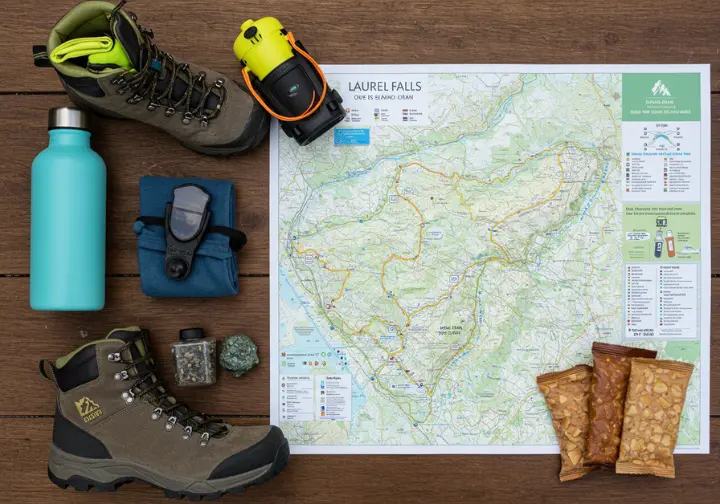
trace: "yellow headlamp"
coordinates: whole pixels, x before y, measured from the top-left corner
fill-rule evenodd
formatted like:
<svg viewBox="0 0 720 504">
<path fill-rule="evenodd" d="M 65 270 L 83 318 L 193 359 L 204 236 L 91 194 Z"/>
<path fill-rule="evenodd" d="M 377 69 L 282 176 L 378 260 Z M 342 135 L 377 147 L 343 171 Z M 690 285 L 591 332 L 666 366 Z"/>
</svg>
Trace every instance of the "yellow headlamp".
<svg viewBox="0 0 720 504">
<path fill-rule="evenodd" d="M 301 43 L 295 40 L 292 33 L 286 31 L 276 18 L 266 17 L 257 21 L 249 20 L 242 24 L 240 33 L 232 47 L 243 67 L 242 71 L 245 82 L 252 95 L 271 115 L 279 120 L 282 128 L 288 136 L 295 138 L 300 145 L 307 145 L 345 118 L 345 110 L 341 107 L 342 99 L 336 91 L 328 87 L 323 72 L 315 61 L 305 50 Z"/>
</svg>

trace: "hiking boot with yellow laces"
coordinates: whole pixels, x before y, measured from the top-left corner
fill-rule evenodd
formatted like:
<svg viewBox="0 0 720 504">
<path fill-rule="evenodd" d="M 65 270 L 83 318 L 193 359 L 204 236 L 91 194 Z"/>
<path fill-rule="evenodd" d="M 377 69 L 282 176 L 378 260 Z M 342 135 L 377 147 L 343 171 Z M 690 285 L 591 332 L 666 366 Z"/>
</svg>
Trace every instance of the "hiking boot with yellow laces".
<svg viewBox="0 0 720 504">
<path fill-rule="evenodd" d="M 82 2 L 69 11 L 52 29 L 42 59 L 54 67 L 73 102 L 100 115 L 137 120 L 159 128 L 179 139 L 186 147 L 205 154 L 229 154 L 243 151 L 256 146 L 263 138 L 269 129 L 269 116 L 240 86 L 224 75 L 191 63 L 181 61 L 158 48 L 153 41 L 153 32 L 137 24 L 135 15 L 121 9 L 124 0 L 116 6 L 108 2 L 96 1 Z"/>
<path fill-rule="evenodd" d="M 280 429 L 274 426 L 243 427 L 231 425 L 192 410 L 171 396 L 155 374 L 147 333 L 136 327 L 113 330 L 105 339 L 88 343 L 54 363 L 41 361 L 41 373 L 57 384 L 57 403 L 48 468 L 49 478 L 58 486 L 86 490 L 94 487 L 101 491 L 114 491 L 124 483 L 141 480 L 163 489 L 168 497 L 198 499 L 219 497 L 225 493 L 241 493 L 247 486 L 268 480 L 282 470 L 289 461 L 289 446 Z"/>
</svg>

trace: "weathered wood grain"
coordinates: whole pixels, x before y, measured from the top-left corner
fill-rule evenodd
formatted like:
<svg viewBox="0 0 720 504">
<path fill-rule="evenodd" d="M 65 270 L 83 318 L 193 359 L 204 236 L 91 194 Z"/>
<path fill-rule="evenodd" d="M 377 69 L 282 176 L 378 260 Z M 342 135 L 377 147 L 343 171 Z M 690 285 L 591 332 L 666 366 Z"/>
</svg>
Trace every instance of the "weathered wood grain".
<svg viewBox="0 0 720 504">
<path fill-rule="evenodd" d="M 272 14 L 285 23 L 322 63 L 428 64 L 433 63 L 712 63 L 712 89 L 720 91 L 720 3 L 715 0 L 680 0 L 671 4 L 649 0 L 623 1 L 451 0 L 339 0 L 242 2 L 223 0 L 203 3 L 187 0 L 132 0 L 126 8 L 137 13 L 142 24 L 155 30 L 158 46 L 184 59 L 200 63 L 239 79 L 241 72 L 230 47 L 243 20 Z M 204 326 L 210 336 L 221 337 L 244 331 L 257 341 L 262 364 L 240 380 L 223 375 L 216 386 L 206 389 L 181 389 L 178 396 L 213 414 L 269 415 L 268 278 L 242 278 L 239 297 L 208 300 L 151 300 L 142 295 L 137 277 L 109 279 L 107 309 L 97 313 L 39 313 L 28 310 L 28 278 L 0 278 L 0 312 L 2 320 L 0 363 L 0 503 L 168 502 L 161 492 L 141 484 L 129 485 L 116 494 L 83 493 L 59 490 L 47 480 L 46 465 L 52 420 L 47 418 L 9 418 L 13 415 L 52 415 L 55 391 L 37 374 L 36 360 L 60 356 L 91 338 L 101 337 L 112 327 L 137 323 L 151 328 L 161 375 L 170 381 L 169 346 L 180 327 Z M 678 456 L 676 481 L 598 473 L 562 486 L 557 481 L 559 462 L 556 456 L 393 456 L 294 457 L 288 469 L 267 485 L 250 489 L 245 496 L 225 496 L 224 501 L 251 500 L 258 503 L 419 502 L 593 502 L 626 501 L 636 503 L 717 502 L 720 494 L 720 417 L 711 419 L 711 456 Z M 108 274 L 137 274 L 136 241 L 131 229 L 138 212 L 138 179 L 145 174 L 233 179 L 238 192 L 238 225 L 248 234 L 249 244 L 238 256 L 241 275 L 268 274 L 268 143 L 248 155 L 225 158 L 202 157 L 181 147 L 172 138 L 139 124 L 99 119 L 93 130 L 93 145 L 108 163 Z M 50 27 L 78 0 L 4 0 L 0 22 L 0 216 L 0 275 L 28 275 L 30 162 L 46 143 L 46 114 L 49 107 L 70 104 L 63 95 L 30 95 L 26 93 L 61 91 L 60 81 L 52 70 L 33 67 L 30 46 L 45 43 Z M 712 413 L 720 416 L 720 333 L 715 333 L 711 357 Z M 713 143 L 720 143 L 720 95 L 713 95 Z M 713 270 L 720 272 L 720 231 L 713 222 Z M 713 188 L 720 187 L 720 151 L 713 149 Z M 713 327 L 720 323 L 720 294 L 713 301 Z M 268 422 L 264 419 L 232 419 L 237 423 Z"/>
<path fill-rule="evenodd" d="M 251 502 L 255 504 L 323 504 L 380 502 L 397 504 L 436 503 L 561 503 L 586 503 L 631 502 L 635 504 L 716 503 L 720 490 L 720 419 L 712 419 L 712 455 L 676 456 L 676 480 L 669 480 L 646 476 L 621 476 L 608 471 L 593 473 L 577 481 L 560 484 L 557 477 L 560 465 L 558 456 L 339 456 L 292 456 L 289 466 L 274 479 L 260 486 L 249 488 L 244 495 L 225 495 L 223 502 Z M 116 493 L 79 492 L 57 488 L 47 479 L 47 461 L 52 428 L 52 419 L 0 419 L 0 475 L 0 492 L 3 502 L 30 504 L 63 504 L 140 502 L 149 504 L 168 502 L 161 491 L 140 483 L 125 485 Z"/>
<path fill-rule="evenodd" d="M 0 313 L 7 314 L 2 335 L 3 350 L 0 354 L 0 383 L 23 384 L 0 388 L 0 415 L 49 415 L 54 413 L 54 388 L 38 374 L 37 363 L 41 358 L 56 359 L 88 341 L 104 337 L 111 328 L 138 325 L 149 328 L 161 375 L 167 383 L 172 383 L 169 345 L 177 340 L 177 330 L 187 327 L 204 327 L 209 337 L 221 339 L 231 334 L 241 332 L 250 335 L 258 345 L 261 364 L 241 379 L 232 378 L 228 373 L 222 373 L 217 384 L 211 387 L 175 389 L 180 397 L 202 411 L 219 415 L 269 415 L 269 282 L 267 278 L 241 278 L 240 295 L 236 297 L 208 299 L 151 299 L 142 295 L 138 278 L 111 278 L 108 283 L 108 301 L 104 311 L 92 313 L 62 313 L 32 312 L 28 306 L 28 278 L 0 278 Z M 711 361 L 711 413 L 720 415 L 720 333 L 715 331 L 712 338 Z M 713 279 L 713 327 L 720 327 L 720 279 Z"/>
<path fill-rule="evenodd" d="M 102 338 L 113 328 L 137 325 L 150 329 L 151 339 L 160 374 L 181 399 L 188 401 L 193 407 L 211 414 L 269 415 L 269 283 L 267 278 L 240 278 L 240 296 L 209 299 L 152 299 L 141 294 L 139 278 L 113 278 L 108 280 L 106 308 L 101 312 L 67 313 L 33 312 L 28 308 L 28 278 L 0 278 L 0 311 L 4 319 L 1 337 L 3 350 L 0 354 L 0 383 L 9 384 L 0 389 L 0 415 L 18 415 L 54 414 L 55 387 L 38 374 L 38 360 L 45 358 L 54 360 L 89 341 Z M 224 372 L 218 374 L 218 384 L 204 388 L 196 387 L 174 388 L 169 346 L 178 340 L 178 330 L 188 327 L 204 327 L 207 337 L 222 339 L 232 334 L 243 333 L 251 336 L 258 346 L 260 365 L 239 379 Z"/>
<path fill-rule="evenodd" d="M 248 236 L 248 245 L 237 255 L 240 274 L 269 274 L 269 167 L 267 142 L 253 152 L 228 158 L 203 156 L 184 149 L 172 138 L 145 125 L 117 120 L 96 118 L 93 129 L 93 146 L 104 158 L 108 167 L 108 248 L 107 272 L 114 275 L 137 274 L 137 241 L 131 227 L 139 212 L 139 178 L 145 175 L 230 179 L 234 181 L 237 195 L 237 224 Z M 0 274 L 29 274 L 30 190 L 30 167 L 33 159 L 47 144 L 47 110 L 52 107 L 66 105 L 70 102 L 65 96 L 0 96 L 0 110 L 4 111 L 5 119 L 0 122 L 0 142 L 4 155 L 0 156 L 0 234 L 3 245 L 0 249 Z M 713 270 L 720 273 L 720 219 L 713 219 Z M 715 144 L 720 146 L 720 95 L 714 95 L 712 101 L 713 124 L 712 137 Z M 714 149 L 712 157 L 713 191 L 720 191 L 720 149 Z M 712 201 L 714 211 L 720 210 L 720 196 Z"/>
<path fill-rule="evenodd" d="M 237 256 L 239 273 L 244 274 L 268 274 L 268 243 L 269 167 L 267 142 L 252 152 L 230 157 L 205 156 L 191 152 L 169 136 L 143 124 L 120 120 L 96 118 L 93 125 L 92 146 L 106 161 L 108 177 L 107 226 L 107 274 L 137 274 L 137 240 L 132 225 L 139 214 L 139 179 L 146 175 L 189 177 L 231 180 L 235 183 L 237 208 L 236 226 L 247 234 L 248 243 Z M 0 231 L 3 245 L 0 249 L 0 274 L 29 274 L 30 188 L 32 159 L 47 145 L 47 112 L 49 108 L 71 104 L 67 96 L 0 96 L 0 107 L 3 111 L 3 120 L 0 124 L 0 144 L 3 154 L 0 160 Z"/>
<path fill-rule="evenodd" d="M 596 2 L 511 0 L 501 2 L 468 0 L 439 1 L 417 0 L 339 0 L 238 2 L 233 0 L 216 0 L 210 5 L 184 0 L 163 1 L 133 0 L 125 8 L 138 14 L 141 25 L 154 29 L 156 43 L 163 49 L 187 61 L 196 62 L 225 73 L 232 78 L 241 79 L 240 68 L 232 51 L 232 45 L 243 20 L 271 15 L 278 17 L 309 49 L 320 62 L 349 64 L 510 63 L 586 64 L 591 63 L 713 63 L 713 89 L 720 89 L 720 31 L 716 28 L 720 14 L 720 3 L 714 0 L 683 0 L 665 4 L 650 0 Z M 51 70 L 34 68 L 31 56 L 31 45 L 46 43 L 49 31 L 74 2 L 57 0 L 52 2 L 5 0 L 3 4 L 2 33 L 0 42 L 0 91 L 44 91 L 61 89 L 59 81 Z"/>
</svg>

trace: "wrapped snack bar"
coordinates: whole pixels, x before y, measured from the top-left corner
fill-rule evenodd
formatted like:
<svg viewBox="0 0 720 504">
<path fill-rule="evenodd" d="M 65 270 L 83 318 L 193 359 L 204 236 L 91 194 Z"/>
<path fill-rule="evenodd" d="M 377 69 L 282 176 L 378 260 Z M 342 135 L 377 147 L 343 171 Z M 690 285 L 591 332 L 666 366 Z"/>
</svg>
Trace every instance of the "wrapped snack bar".
<svg viewBox="0 0 720 504">
<path fill-rule="evenodd" d="M 632 360 L 631 369 L 625 408 L 625 415 L 619 457 L 616 466 L 616 474 L 653 474 L 660 477 L 675 478 L 675 473 L 673 452 L 676 446 L 681 414 L 684 404 L 688 385 L 693 369 L 693 365 L 680 362 L 639 358 Z"/>
<path fill-rule="evenodd" d="M 559 477 L 561 482 L 577 479 L 592 471 L 593 467 L 586 466 L 584 462 L 584 453 L 588 424 L 588 401 L 592 375 L 592 367 L 585 365 L 580 365 L 564 371 L 537 376 L 537 383 L 546 400 L 552 419 L 553 426 L 559 441 L 561 460 L 561 470 Z"/>
<path fill-rule="evenodd" d="M 589 406 L 589 418 L 590 422 L 585 454 L 585 463 L 609 465 L 615 464 L 618 457 L 623 421 L 624 409 L 627 387 L 631 369 L 631 358 L 655 358 L 656 351 L 595 342 L 592 348 L 594 364 Z"/>
</svg>

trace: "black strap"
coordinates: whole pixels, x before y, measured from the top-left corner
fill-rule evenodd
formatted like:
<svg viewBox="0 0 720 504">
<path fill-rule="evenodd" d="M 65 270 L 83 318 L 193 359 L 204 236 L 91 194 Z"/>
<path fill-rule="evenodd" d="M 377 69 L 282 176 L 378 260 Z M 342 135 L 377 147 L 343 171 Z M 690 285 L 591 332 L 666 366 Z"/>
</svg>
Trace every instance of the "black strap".
<svg viewBox="0 0 720 504">
<path fill-rule="evenodd" d="M 40 67 L 51 67 L 52 65 L 48 55 L 47 48 L 45 45 L 33 45 L 32 48 L 34 62 L 35 66 Z"/>
<path fill-rule="evenodd" d="M 224 226 L 214 226 L 212 225 L 208 227 L 207 232 L 221 234 L 227 236 L 230 241 L 230 248 L 236 253 L 246 245 L 247 241 L 246 235 L 242 231 L 232 228 Z M 136 219 L 136 222 L 141 222 L 147 225 L 156 225 L 165 228 L 165 218 L 148 216 L 142 216 Z"/>
</svg>

